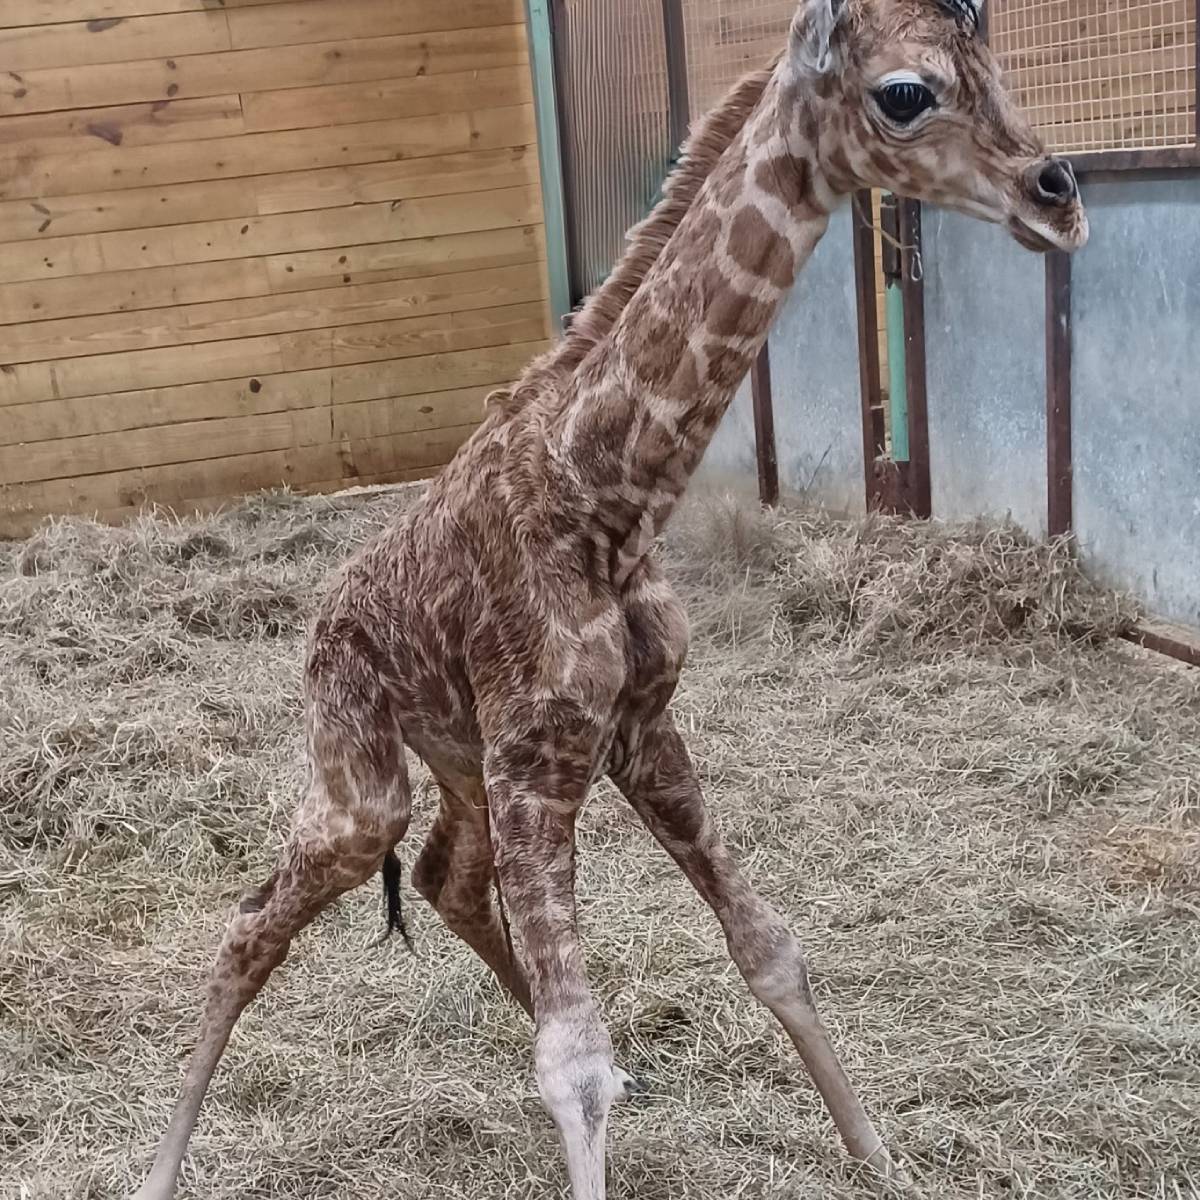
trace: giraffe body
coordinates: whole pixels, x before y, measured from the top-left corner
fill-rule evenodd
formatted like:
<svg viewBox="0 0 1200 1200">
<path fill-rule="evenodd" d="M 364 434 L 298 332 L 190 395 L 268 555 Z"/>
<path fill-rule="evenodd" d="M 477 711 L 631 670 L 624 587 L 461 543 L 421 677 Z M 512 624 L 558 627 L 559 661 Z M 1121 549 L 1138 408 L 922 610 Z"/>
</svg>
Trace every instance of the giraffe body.
<svg viewBox="0 0 1200 1200">
<path fill-rule="evenodd" d="M 1002 222 L 1030 249 L 1080 246 L 1088 228 L 1070 168 L 1049 157 L 1007 101 L 990 57 L 976 36 L 974 0 L 803 0 L 787 48 L 767 70 L 748 76 L 695 132 L 655 214 L 633 232 L 628 252 L 558 345 L 531 364 L 515 387 L 490 398 L 483 423 L 412 511 L 348 561 L 319 610 L 311 632 L 304 685 L 310 781 L 274 873 L 233 916 L 213 969 L 199 1040 L 174 1115 L 138 1200 L 170 1200 L 205 1090 L 239 1014 L 285 956 L 290 941 L 328 902 L 374 875 L 407 832 L 412 808 L 405 748 L 423 758 L 441 788 L 440 811 L 414 869 L 414 885 L 536 1021 L 534 1059 L 541 1095 L 560 1130 L 574 1200 L 604 1200 L 604 1133 L 610 1105 L 629 1090 L 585 976 L 574 905 L 574 820 L 594 781 L 608 774 L 715 914 L 752 993 L 775 1013 L 798 1050 L 850 1153 L 891 1175 L 896 1169 L 847 1078 L 813 1004 L 802 947 L 782 919 L 752 890 L 719 837 L 668 707 L 687 653 L 687 619 L 651 551 L 834 207 L 855 188 L 884 185 Z M 493 897 L 500 890 L 511 917 L 511 939 Z"/>
</svg>

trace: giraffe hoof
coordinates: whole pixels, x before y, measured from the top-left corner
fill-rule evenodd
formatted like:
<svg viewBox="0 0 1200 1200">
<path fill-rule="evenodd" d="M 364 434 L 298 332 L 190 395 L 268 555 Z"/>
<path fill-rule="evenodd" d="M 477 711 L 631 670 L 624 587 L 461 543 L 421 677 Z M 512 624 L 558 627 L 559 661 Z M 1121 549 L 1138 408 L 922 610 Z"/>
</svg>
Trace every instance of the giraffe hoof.
<svg viewBox="0 0 1200 1200">
<path fill-rule="evenodd" d="M 614 1080 L 617 1090 L 617 1101 L 628 1100 L 646 1093 L 648 1089 L 642 1084 L 619 1067 L 614 1067 Z"/>
</svg>

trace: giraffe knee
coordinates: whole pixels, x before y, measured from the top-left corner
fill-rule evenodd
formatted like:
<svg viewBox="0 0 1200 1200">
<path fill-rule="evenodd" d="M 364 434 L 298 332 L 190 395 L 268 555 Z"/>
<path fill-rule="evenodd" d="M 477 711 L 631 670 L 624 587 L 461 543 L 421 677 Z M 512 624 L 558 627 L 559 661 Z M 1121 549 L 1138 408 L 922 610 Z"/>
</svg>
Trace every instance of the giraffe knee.
<svg viewBox="0 0 1200 1200">
<path fill-rule="evenodd" d="M 810 985 L 806 958 L 799 940 L 786 929 L 776 933 L 765 946 L 756 947 L 750 955 L 733 953 L 754 997 L 778 1014 L 785 1012 L 795 1020 L 816 1022 L 817 1016 Z"/>
<path fill-rule="evenodd" d="M 550 1018 L 539 1022 L 535 1048 L 535 1064 L 539 1090 L 544 1106 L 563 1131 L 574 1129 L 594 1130 L 603 1123 L 613 1102 L 626 1096 L 629 1077 L 615 1067 L 610 1037 L 596 1011 L 587 1011 L 569 1016 Z"/>
</svg>

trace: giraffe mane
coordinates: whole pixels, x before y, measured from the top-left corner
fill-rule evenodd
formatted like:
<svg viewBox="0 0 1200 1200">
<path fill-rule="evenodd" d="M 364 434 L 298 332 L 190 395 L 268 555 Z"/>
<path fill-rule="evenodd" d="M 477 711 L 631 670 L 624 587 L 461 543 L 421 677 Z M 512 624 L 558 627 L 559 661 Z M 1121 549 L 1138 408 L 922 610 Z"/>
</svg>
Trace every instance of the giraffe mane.
<svg viewBox="0 0 1200 1200">
<path fill-rule="evenodd" d="M 725 98 L 694 125 L 682 149 L 680 160 L 663 184 L 662 197 L 648 216 L 629 230 L 625 251 L 606 280 L 589 296 L 559 343 L 529 365 L 522 380 L 512 388 L 492 392 L 485 403 L 488 409 L 510 415 L 523 407 L 525 387 L 547 371 L 571 373 L 610 332 L 697 197 L 701 189 L 762 98 L 782 54 L 777 54 L 766 67 L 749 73 L 732 86 Z"/>
<path fill-rule="evenodd" d="M 707 113 L 693 128 L 683 146 L 680 161 L 664 182 L 662 197 L 648 216 L 629 231 L 627 248 L 606 281 L 592 293 L 572 323 L 557 358 L 557 365 L 569 370 L 578 365 L 595 344 L 606 337 L 692 205 L 726 149 L 730 146 L 759 102 L 773 74 L 776 58 L 770 66 L 747 74 L 734 85 L 719 104 Z"/>
</svg>

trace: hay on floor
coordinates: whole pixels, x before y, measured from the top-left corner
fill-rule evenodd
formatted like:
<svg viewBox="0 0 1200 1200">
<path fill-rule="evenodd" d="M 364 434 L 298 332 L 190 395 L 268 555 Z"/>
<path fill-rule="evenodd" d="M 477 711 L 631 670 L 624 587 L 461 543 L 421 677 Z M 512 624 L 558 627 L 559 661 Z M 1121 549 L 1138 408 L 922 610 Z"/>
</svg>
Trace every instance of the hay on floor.
<svg viewBox="0 0 1200 1200">
<path fill-rule="evenodd" d="M 771 517 L 720 503 L 690 505 L 674 528 L 665 554 L 694 620 L 694 651 L 676 706 L 721 825 L 753 878 L 808 942 L 816 991 L 865 1100 L 929 1197 L 1182 1198 L 1200 1194 L 1200 676 L 1115 640 L 1131 608 L 1081 580 L 1065 547 L 1034 545 L 1010 529 L 841 521 L 796 510 Z M 147 517 L 118 530 L 67 520 L 0 550 L 0 1198 L 116 1200 L 140 1181 L 170 1110 L 207 965 L 230 904 L 267 873 L 301 780 L 299 682 L 304 618 L 332 566 L 412 499 L 409 492 L 329 499 L 259 498 L 219 516 L 183 521 Z M 564 1194 L 559 1154 L 530 1077 L 529 1029 L 479 965 L 409 893 L 416 957 L 396 939 L 379 949 L 380 897 L 372 885 L 321 918 L 240 1025 L 208 1101 L 185 1174 L 186 1194 L 213 1200 L 389 1196 L 404 1200 L 531 1200 Z M 713 921 L 609 788 L 600 788 L 582 819 L 579 895 L 590 968 L 622 1061 L 650 1092 L 613 1115 L 610 1189 L 615 1199 L 858 1198 L 878 1194 L 847 1162 L 793 1052 L 729 966 Z M 432 804 L 418 772 L 418 817 L 404 855 L 410 865 Z"/>
</svg>

